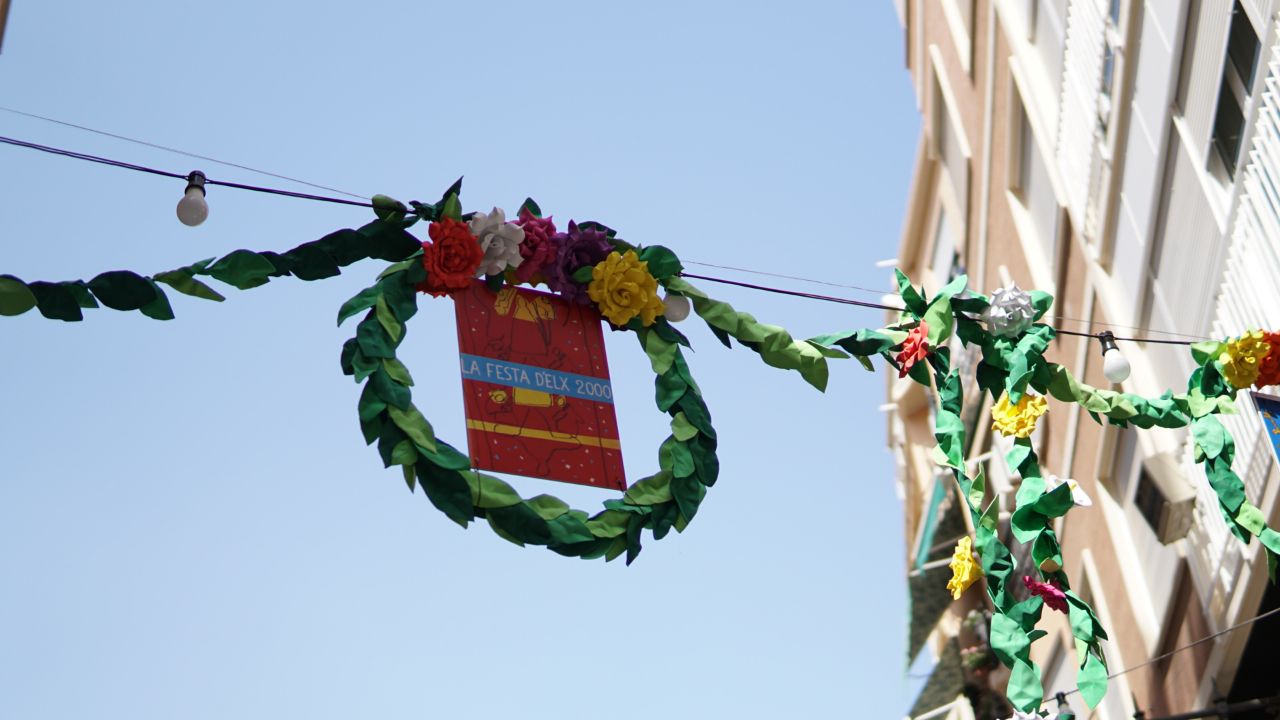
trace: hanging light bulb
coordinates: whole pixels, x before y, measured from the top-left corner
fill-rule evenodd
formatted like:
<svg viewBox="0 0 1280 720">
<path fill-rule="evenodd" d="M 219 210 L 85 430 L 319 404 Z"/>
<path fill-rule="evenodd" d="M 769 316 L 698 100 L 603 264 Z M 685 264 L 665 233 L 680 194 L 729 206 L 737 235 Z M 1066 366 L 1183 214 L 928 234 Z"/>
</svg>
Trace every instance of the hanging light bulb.
<svg viewBox="0 0 1280 720">
<path fill-rule="evenodd" d="M 663 299 L 664 309 L 664 315 L 666 319 L 672 322 L 679 322 L 687 318 L 691 310 L 691 303 L 687 297 L 679 295 L 666 294 Z"/>
<path fill-rule="evenodd" d="M 1104 331 L 1097 336 L 1101 343 L 1103 356 L 1103 372 L 1105 377 L 1113 383 L 1120 383 L 1129 377 L 1131 370 L 1130 363 L 1117 347 L 1114 335 L 1111 331 Z"/>
<path fill-rule="evenodd" d="M 183 197 L 177 204 L 176 212 L 179 220 L 185 225 L 192 227 L 197 226 L 204 222 L 208 215 L 209 210 L 205 195 L 206 176 L 199 170 L 190 172 L 187 178 L 188 184 Z"/>
</svg>

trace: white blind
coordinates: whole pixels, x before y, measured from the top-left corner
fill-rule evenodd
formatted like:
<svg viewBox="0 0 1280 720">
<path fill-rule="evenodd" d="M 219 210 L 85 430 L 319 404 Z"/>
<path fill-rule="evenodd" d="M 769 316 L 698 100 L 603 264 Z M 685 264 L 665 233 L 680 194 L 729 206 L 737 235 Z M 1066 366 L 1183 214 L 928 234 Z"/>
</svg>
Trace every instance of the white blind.
<svg viewBox="0 0 1280 720">
<path fill-rule="evenodd" d="M 1105 40 L 1105 17 L 1107 0 L 1073 0 L 1068 4 L 1062 93 L 1058 125 L 1059 129 L 1056 148 L 1057 164 L 1063 182 L 1067 205 L 1076 221 L 1085 217 L 1085 208 L 1088 196 L 1092 161 L 1096 154 L 1097 113 Z"/>
</svg>

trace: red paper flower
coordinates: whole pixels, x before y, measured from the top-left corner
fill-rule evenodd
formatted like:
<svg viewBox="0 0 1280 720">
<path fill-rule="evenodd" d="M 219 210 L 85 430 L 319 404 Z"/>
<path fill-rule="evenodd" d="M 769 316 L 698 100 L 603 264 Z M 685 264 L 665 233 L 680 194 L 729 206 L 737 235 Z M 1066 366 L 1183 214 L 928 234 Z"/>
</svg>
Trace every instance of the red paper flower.
<svg viewBox="0 0 1280 720">
<path fill-rule="evenodd" d="M 1045 582 L 1035 581 L 1029 576 L 1023 576 L 1023 582 L 1032 595 L 1041 597 L 1047 606 L 1062 613 L 1068 613 L 1068 608 L 1065 594 L 1061 589 L 1056 581 Z"/>
<path fill-rule="evenodd" d="M 1258 376 L 1254 383 L 1255 387 L 1261 388 L 1272 385 L 1280 385 L 1280 332 L 1265 332 L 1263 340 L 1269 345 L 1270 349 L 1267 355 L 1263 357 L 1258 366 L 1259 370 Z"/>
<path fill-rule="evenodd" d="M 899 378 L 904 378 L 917 362 L 926 358 L 929 353 L 929 349 L 927 340 L 928 324 L 922 319 L 918 325 L 909 332 L 896 359 L 900 365 Z"/>
<path fill-rule="evenodd" d="M 517 222 L 525 231 L 524 242 L 519 246 L 523 261 L 515 271 L 515 276 L 520 283 L 528 282 L 555 260 L 557 253 L 556 228 L 551 217 L 543 218 L 537 217 L 525 208 L 521 208 Z"/>
<path fill-rule="evenodd" d="M 429 236 L 433 242 L 423 243 L 423 264 L 427 272 L 427 278 L 416 286 L 418 290 L 438 297 L 455 291 L 468 289 L 484 256 L 477 239 L 463 221 L 446 217 L 429 225 Z"/>
</svg>

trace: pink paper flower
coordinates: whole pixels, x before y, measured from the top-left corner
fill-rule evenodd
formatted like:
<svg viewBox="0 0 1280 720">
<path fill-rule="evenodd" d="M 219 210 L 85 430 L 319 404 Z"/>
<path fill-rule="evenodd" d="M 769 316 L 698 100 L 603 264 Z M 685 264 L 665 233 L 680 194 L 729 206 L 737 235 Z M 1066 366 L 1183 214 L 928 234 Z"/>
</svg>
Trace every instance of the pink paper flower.
<svg viewBox="0 0 1280 720">
<path fill-rule="evenodd" d="M 1023 582 L 1032 595 L 1041 597 L 1047 606 L 1065 614 L 1068 610 L 1065 593 L 1060 588 L 1056 581 L 1044 582 L 1034 580 L 1029 576 L 1023 576 Z"/>
</svg>

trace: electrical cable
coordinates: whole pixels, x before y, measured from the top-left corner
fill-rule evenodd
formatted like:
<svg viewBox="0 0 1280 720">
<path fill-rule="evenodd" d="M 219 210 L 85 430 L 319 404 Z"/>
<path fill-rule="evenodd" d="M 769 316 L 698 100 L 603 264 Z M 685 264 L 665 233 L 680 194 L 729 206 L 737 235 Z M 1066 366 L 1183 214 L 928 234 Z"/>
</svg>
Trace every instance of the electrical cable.
<svg viewBox="0 0 1280 720">
<path fill-rule="evenodd" d="M 740 287 L 753 290 L 840 304 L 899 312 L 904 311 L 903 307 L 820 294 L 791 290 L 696 274 L 681 273 L 686 277 Z M 177 179 L 188 179 L 186 175 L 98 156 L 1 136 L 0 143 L 66 157 Z M 374 208 L 373 203 L 226 181 L 206 179 L 206 184 L 288 197 L 361 207 Z M 692 264 L 859 290 L 869 292 L 877 292 L 871 289 L 853 285 L 846 285 L 730 266 L 689 261 Z M 1115 341 L 1138 342 L 1186 346 L 1194 343 L 1186 340 L 1157 339 L 1146 337 L 1114 337 Z M 1102 334 L 1090 333 L 1054 328 L 1058 334 L 1099 339 Z M 285 176 L 272 175 L 283 179 L 323 188 Z M 0 109 L 27 115 L 31 114 L 0 107 Z M 32 116 L 64 124 L 70 124 L 39 116 Z M 257 172 L 263 172 L 228 163 L 223 163 Z M 80 128 L 103 134 L 111 134 L 86 128 Z M 147 145 L 151 144 L 126 138 L 122 138 Z M 1150 331 L 1162 334 L 1176 334 L 1160 331 Z M 1069 319 L 1078 322 L 1086 321 Z"/>
<path fill-rule="evenodd" d="M 186 180 L 186 175 L 97 156 L 0 136 L 0 143 L 36 150 L 47 153 L 167 177 Z M 215 185 L 263 193 L 354 206 L 373 208 L 373 203 L 331 197 L 211 179 L 206 179 L 206 185 Z"/>
<path fill-rule="evenodd" d="M 1109 681 L 1134 671 L 1158 662 L 1175 654 L 1194 647 L 1274 615 L 1280 612 L 1280 606 L 1269 611 L 1260 614 L 1222 630 L 1150 659 L 1142 663 L 1108 675 L 1107 680 Z M 1062 692 L 1065 697 L 1079 692 L 1078 688 Z M 1056 698 L 1057 693 L 1051 695 Z"/>
<path fill-rule="evenodd" d="M 211 157 L 94 128 L 12 108 L 0 106 L 0 111 L 6 112 L 100 135 L 192 158 L 206 161 L 242 170 L 356 198 L 368 200 L 368 197 L 284 175 L 262 170 L 248 166 Z"/>
</svg>

